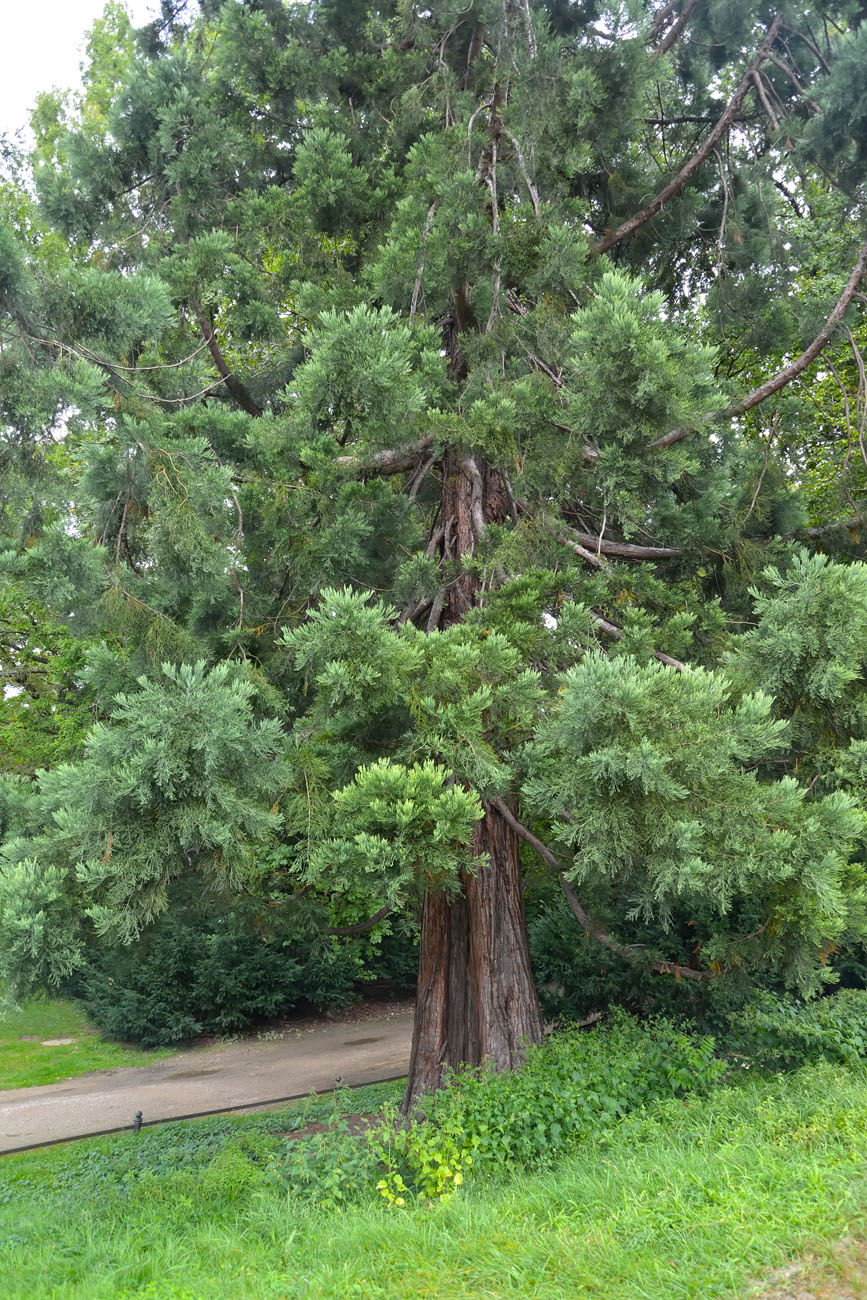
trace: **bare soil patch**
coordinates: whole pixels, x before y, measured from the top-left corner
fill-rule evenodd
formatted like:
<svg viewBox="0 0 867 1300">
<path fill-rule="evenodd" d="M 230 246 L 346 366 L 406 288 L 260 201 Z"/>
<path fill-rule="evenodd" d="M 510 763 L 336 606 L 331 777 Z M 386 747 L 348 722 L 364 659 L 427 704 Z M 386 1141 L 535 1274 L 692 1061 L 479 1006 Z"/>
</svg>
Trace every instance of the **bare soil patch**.
<svg viewBox="0 0 867 1300">
<path fill-rule="evenodd" d="M 867 1241 L 861 1239 L 845 1238 L 823 1255 L 808 1253 L 801 1259 L 776 1270 L 767 1283 L 749 1294 L 749 1300 L 865 1300 L 867 1296 Z"/>
</svg>

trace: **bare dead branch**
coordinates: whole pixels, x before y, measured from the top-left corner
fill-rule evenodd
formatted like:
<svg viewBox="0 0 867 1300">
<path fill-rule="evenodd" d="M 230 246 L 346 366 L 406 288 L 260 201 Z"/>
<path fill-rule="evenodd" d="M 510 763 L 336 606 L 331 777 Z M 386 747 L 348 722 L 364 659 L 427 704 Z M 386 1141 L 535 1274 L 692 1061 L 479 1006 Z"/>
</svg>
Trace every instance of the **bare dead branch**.
<svg viewBox="0 0 867 1300">
<path fill-rule="evenodd" d="M 530 177 L 523 152 L 517 138 L 503 127 L 502 132 L 512 144 L 524 182 L 531 200 L 535 216 L 540 219 L 541 208 L 538 190 Z"/>
<path fill-rule="evenodd" d="M 570 533 L 577 541 L 595 549 L 596 553 L 622 559 L 641 561 L 647 561 L 677 558 L 683 553 L 680 548 L 656 546 L 647 546 L 610 540 L 570 527 Z"/>
<path fill-rule="evenodd" d="M 436 456 L 430 456 L 421 462 L 410 483 L 408 491 L 408 498 L 413 501 L 417 496 L 428 474 L 436 462 Z"/>
<path fill-rule="evenodd" d="M 427 558 L 433 559 L 445 536 L 445 525 L 440 525 L 432 535 L 428 543 L 426 550 Z"/>
<path fill-rule="evenodd" d="M 557 537 L 558 542 L 568 547 L 594 569 L 603 570 L 607 568 L 607 562 L 599 555 L 589 550 L 562 531 Z"/>
<path fill-rule="evenodd" d="M 363 473 L 388 475 L 402 472 L 413 467 L 418 457 L 431 446 L 434 440 L 431 434 L 405 447 L 395 449 L 389 448 L 364 457 L 352 455 L 342 455 L 335 458 L 335 464 L 347 468 L 355 469 Z"/>
<path fill-rule="evenodd" d="M 485 530 L 485 525 L 483 507 L 483 485 L 481 473 L 474 457 L 468 455 L 463 462 L 463 466 L 471 481 L 471 498 L 470 507 L 472 527 L 477 541 L 480 540 Z"/>
<path fill-rule="evenodd" d="M 589 609 L 589 614 L 601 631 L 615 640 L 621 640 L 625 632 L 621 627 L 600 615 L 595 610 Z M 664 665 L 686 673 L 693 674 L 693 669 L 681 661 L 658 650 L 653 650 L 653 656 L 656 660 Z"/>
</svg>

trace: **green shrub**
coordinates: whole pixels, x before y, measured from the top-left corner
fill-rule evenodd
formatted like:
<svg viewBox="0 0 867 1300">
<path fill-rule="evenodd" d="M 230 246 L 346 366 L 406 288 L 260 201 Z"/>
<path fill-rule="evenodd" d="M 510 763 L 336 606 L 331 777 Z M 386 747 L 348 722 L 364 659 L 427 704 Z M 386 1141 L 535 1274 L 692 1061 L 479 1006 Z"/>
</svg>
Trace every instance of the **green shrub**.
<svg viewBox="0 0 867 1300">
<path fill-rule="evenodd" d="M 385 1200 L 401 1205 L 411 1192 L 431 1199 L 451 1193 L 471 1171 L 492 1171 L 516 1165 L 531 1167 L 550 1162 L 566 1148 L 592 1136 L 655 1099 L 705 1091 L 725 1073 L 726 1064 L 715 1057 L 713 1038 L 693 1036 L 665 1019 L 641 1025 L 623 1013 L 615 1011 L 609 1023 L 587 1034 L 574 1029 L 555 1035 L 539 1048 L 531 1048 L 523 1069 L 497 1074 L 485 1069 L 452 1072 L 443 1089 L 422 1101 L 416 1120 L 410 1127 L 391 1126 L 380 1130 L 372 1142 L 385 1172 L 377 1185 Z"/>
<path fill-rule="evenodd" d="M 284 1155 L 269 1162 L 270 1176 L 290 1192 L 324 1208 L 341 1208 L 356 1201 L 373 1187 L 379 1168 L 378 1145 L 354 1131 L 340 1110 L 336 1108 L 324 1131 L 307 1137 L 296 1138 L 287 1143 Z"/>
<path fill-rule="evenodd" d="M 362 988 L 365 984 L 395 993 L 414 993 L 417 984 L 419 955 L 419 941 L 418 926 L 409 924 L 405 919 L 392 920 L 380 932 L 374 931 L 373 936 L 364 936 L 355 943 L 363 968 L 360 978 Z"/>
<path fill-rule="evenodd" d="M 580 1021 L 593 1013 L 617 1005 L 639 1015 L 661 1015 L 690 1022 L 715 1035 L 725 1032 L 730 1018 L 752 994 L 750 984 L 729 979 L 705 982 L 678 980 L 669 975 L 654 975 L 644 964 L 620 958 L 581 930 L 561 896 L 546 900 L 527 921 L 533 971 L 544 1015 L 550 1020 L 562 1022 Z M 621 926 L 618 937 L 648 945 L 663 954 L 672 937 L 660 927 L 645 925 L 633 935 Z M 690 931 L 686 929 L 679 950 L 684 951 Z"/>
<path fill-rule="evenodd" d="M 320 1007 L 344 1006 L 351 998 L 358 962 L 352 950 L 307 928 L 263 927 L 252 903 L 244 903 L 210 917 L 192 908 L 175 907 L 133 945 L 95 949 L 77 990 L 87 1003 L 90 1017 L 107 1036 L 151 1046 L 175 1043 L 203 1033 L 223 1033 L 240 1030 L 255 1020 L 284 1014 L 301 1002 Z"/>
<path fill-rule="evenodd" d="M 807 1002 L 766 992 L 756 995 L 753 1001 L 733 1018 L 729 1039 L 731 1048 L 751 1058 L 758 1064 L 770 1069 L 789 1069 L 820 1060 L 841 1064 L 855 1064 L 867 1060 L 867 991 L 860 989 L 843 989 L 836 993 Z"/>
<path fill-rule="evenodd" d="M 293 1195 L 326 1207 L 341 1207 L 368 1196 L 374 1188 L 392 1205 L 400 1206 L 417 1197 L 432 1200 L 448 1197 L 474 1173 L 494 1173 L 517 1166 L 527 1168 L 550 1164 L 568 1148 L 593 1137 L 654 1100 L 705 1092 L 726 1073 L 727 1064 L 715 1056 L 713 1039 L 690 1034 L 670 1021 L 639 1022 L 617 1010 L 606 1024 L 588 1033 L 573 1029 L 550 1037 L 542 1046 L 530 1049 L 523 1068 L 497 1074 L 486 1068 L 451 1072 L 443 1089 L 422 1100 L 411 1124 L 404 1123 L 394 1105 L 383 1107 L 383 1121 L 365 1134 L 355 1134 L 345 1117 L 346 1102 L 337 1096 L 326 1131 L 286 1143 L 282 1153 L 269 1156 L 266 1165 L 269 1177 Z"/>
</svg>

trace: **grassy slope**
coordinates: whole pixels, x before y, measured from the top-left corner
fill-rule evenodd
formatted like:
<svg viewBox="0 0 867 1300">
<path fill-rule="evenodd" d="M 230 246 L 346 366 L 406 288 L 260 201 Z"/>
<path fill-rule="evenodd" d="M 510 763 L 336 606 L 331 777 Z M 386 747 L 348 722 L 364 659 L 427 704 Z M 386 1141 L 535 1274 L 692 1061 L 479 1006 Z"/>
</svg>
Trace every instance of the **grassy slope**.
<svg viewBox="0 0 867 1300">
<path fill-rule="evenodd" d="M 279 1144 L 275 1129 L 288 1125 L 284 1116 L 200 1122 L 128 1137 L 5 1159 L 0 1165 L 0 1294 L 7 1300 L 307 1300 L 415 1300 L 562 1299 L 675 1300 L 747 1294 L 748 1283 L 808 1247 L 830 1255 L 830 1243 L 862 1224 L 867 1206 L 867 1072 L 820 1066 L 779 1078 L 749 1077 L 702 1100 L 669 1102 L 624 1121 L 598 1142 L 579 1148 L 545 1172 L 517 1173 L 503 1183 L 472 1183 L 449 1203 L 394 1210 L 362 1191 L 354 1209 L 325 1213 L 267 1182 L 240 1149 L 243 1143 L 262 1152 Z M 372 1097 L 355 1098 L 358 1109 L 370 1108 Z M 149 1166 L 153 1172 L 133 1178 L 131 1170 Z"/>
<path fill-rule="evenodd" d="M 0 1090 L 46 1084 L 91 1071 L 124 1066 L 145 1065 L 171 1054 L 168 1050 L 146 1051 L 103 1040 L 89 1023 L 80 1004 L 67 1000 L 56 999 L 48 1001 L 30 1001 L 19 1012 L 0 1018 Z M 64 1046 L 42 1047 L 42 1039 L 75 1038 L 76 1042 Z M 38 1042 L 22 1041 L 22 1036 L 35 1036 Z"/>
</svg>

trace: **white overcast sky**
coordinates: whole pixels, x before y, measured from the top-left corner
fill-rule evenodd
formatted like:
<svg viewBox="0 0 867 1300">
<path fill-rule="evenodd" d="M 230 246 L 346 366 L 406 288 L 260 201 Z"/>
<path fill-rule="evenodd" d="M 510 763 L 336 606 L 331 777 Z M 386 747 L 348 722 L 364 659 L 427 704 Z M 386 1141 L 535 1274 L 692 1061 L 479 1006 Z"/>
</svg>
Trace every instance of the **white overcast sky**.
<svg viewBox="0 0 867 1300">
<path fill-rule="evenodd" d="M 2 27 L 0 34 L 0 133 L 14 133 L 16 129 L 27 125 L 29 112 L 39 92 L 54 88 L 67 89 L 79 86 L 86 32 L 103 11 L 105 0 L 0 0 Z M 126 0 L 126 7 L 135 25 L 144 25 L 158 6 L 158 0 Z"/>
</svg>

